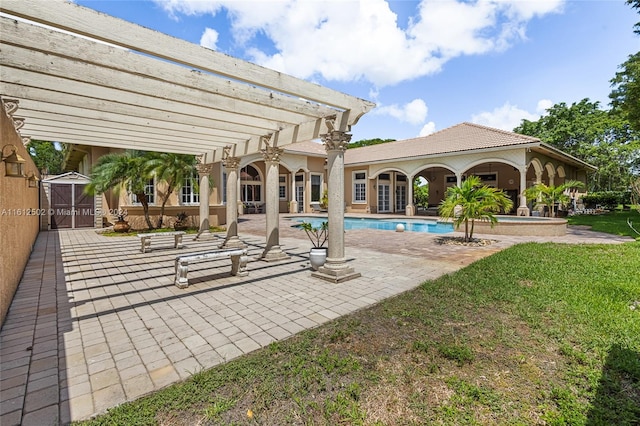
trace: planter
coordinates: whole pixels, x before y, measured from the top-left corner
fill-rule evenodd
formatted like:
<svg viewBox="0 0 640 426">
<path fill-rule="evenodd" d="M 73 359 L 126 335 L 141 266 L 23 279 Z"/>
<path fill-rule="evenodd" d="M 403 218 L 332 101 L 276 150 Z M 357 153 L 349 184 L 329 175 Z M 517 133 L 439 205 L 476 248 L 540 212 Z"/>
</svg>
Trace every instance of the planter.
<svg viewBox="0 0 640 426">
<path fill-rule="evenodd" d="M 187 224 L 183 224 L 177 223 L 175 224 L 174 225 L 174 229 L 177 231 L 183 231 L 188 229 L 188 225 Z"/>
<path fill-rule="evenodd" d="M 323 266 L 326 260 L 327 254 L 327 247 L 320 247 L 318 248 L 311 248 L 309 255 L 309 259 L 311 267 L 315 272 L 319 267 Z"/>
<path fill-rule="evenodd" d="M 123 233 L 124 233 L 128 232 L 131 228 L 131 227 L 127 221 L 121 220 L 123 221 L 117 221 L 113 226 L 113 228 L 114 232 Z"/>
</svg>

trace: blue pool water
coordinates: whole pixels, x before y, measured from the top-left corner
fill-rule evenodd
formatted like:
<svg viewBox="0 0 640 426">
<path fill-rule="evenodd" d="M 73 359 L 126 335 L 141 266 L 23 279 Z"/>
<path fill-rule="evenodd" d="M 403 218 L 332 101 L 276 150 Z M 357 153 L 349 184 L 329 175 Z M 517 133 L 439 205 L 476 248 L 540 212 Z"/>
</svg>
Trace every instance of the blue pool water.
<svg viewBox="0 0 640 426">
<path fill-rule="evenodd" d="M 450 223 L 439 223 L 435 221 L 421 220 L 380 219 L 362 218 L 348 218 L 344 217 L 344 230 L 366 229 L 389 230 L 395 231 L 397 223 L 404 225 L 405 231 L 433 233 L 440 234 L 453 232 L 453 225 Z M 314 217 L 295 217 L 291 219 L 297 222 L 310 222 L 315 227 L 320 227 L 321 223 L 328 218 Z"/>
</svg>

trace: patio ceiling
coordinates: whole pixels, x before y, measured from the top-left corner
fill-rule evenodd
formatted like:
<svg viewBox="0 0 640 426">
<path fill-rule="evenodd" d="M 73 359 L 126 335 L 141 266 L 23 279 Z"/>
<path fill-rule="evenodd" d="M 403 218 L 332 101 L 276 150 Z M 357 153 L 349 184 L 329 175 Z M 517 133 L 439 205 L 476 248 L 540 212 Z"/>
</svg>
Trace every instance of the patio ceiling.
<svg viewBox="0 0 640 426">
<path fill-rule="evenodd" d="M 373 103 L 256 65 L 62 0 L 1 0 L 0 5 L 0 76 L 0 97 L 18 100 L 19 108 L 13 115 L 14 119 L 25 118 L 20 132 L 23 137 L 75 144 L 196 154 L 207 154 L 207 162 L 221 160 L 223 148 L 230 145 L 234 156 L 253 154 L 264 148 L 264 137 L 271 135 L 269 144 L 277 146 L 314 139 L 328 130 L 324 119 L 335 116 L 335 127 L 346 132 L 364 114 L 374 107 Z"/>
</svg>

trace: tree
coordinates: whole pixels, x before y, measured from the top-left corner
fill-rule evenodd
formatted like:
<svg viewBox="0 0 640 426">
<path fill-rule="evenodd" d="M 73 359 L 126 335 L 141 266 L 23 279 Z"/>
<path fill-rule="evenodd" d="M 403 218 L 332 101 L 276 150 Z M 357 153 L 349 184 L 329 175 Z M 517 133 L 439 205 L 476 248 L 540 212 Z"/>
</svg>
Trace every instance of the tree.
<svg viewBox="0 0 640 426">
<path fill-rule="evenodd" d="M 629 57 L 620 67 L 621 71 L 617 72 L 614 78 L 610 81 L 613 88 L 609 96 L 612 100 L 611 104 L 614 110 L 620 112 L 629 122 L 631 126 L 635 131 L 640 132 L 640 51 Z"/>
<path fill-rule="evenodd" d="M 640 0 L 627 0 L 626 3 L 630 5 L 631 5 L 632 8 L 638 9 L 638 13 L 640 13 Z M 635 33 L 640 34 L 640 22 L 639 22 L 634 25 L 635 30 L 634 31 Z"/>
<path fill-rule="evenodd" d="M 127 187 L 136 196 L 138 201 L 142 204 L 146 222 L 149 229 L 153 229 L 149 214 L 149 207 L 147 195 L 145 192 L 146 183 L 152 178 L 152 173 L 148 163 L 151 158 L 150 153 L 142 151 L 132 150 L 128 150 L 124 153 L 120 154 L 116 153 L 108 154 L 99 158 L 98 162 L 92 169 L 90 176 L 91 182 L 85 187 L 85 192 L 91 195 L 104 193 L 110 189 L 114 189 L 117 194 L 122 187 Z"/>
<path fill-rule="evenodd" d="M 146 164 L 147 172 L 156 176 L 158 181 L 163 181 L 167 184 L 164 192 L 159 193 L 161 201 L 161 206 L 160 213 L 156 227 L 161 229 L 163 222 L 164 211 L 167 202 L 171 194 L 185 182 L 185 180 L 191 178 L 196 162 L 195 156 L 186 154 L 166 153 L 149 153 L 149 158 Z"/>
<path fill-rule="evenodd" d="M 575 188 L 583 188 L 584 186 L 583 182 L 571 180 L 557 186 L 548 186 L 544 183 L 540 183 L 528 188 L 524 192 L 525 196 L 530 200 L 537 200 L 536 207 L 542 205 L 549 207 L 550 217 L 555 217 L 554 207 L 556 203 L 562 205 L 566 205 L 570 202 L 571 198 L 566 192 L 568 189 Z"/>
<path fill-rule="evenodd" d="M 515 128 L 514 132 L 537 137 L 544 142 L 597 167 L 597 171 L 590 176 L 589 187 L 590 191 L 625 190 L 631 177 L 640 165 L 640 134 L 631 128 L 628 120 L 614 111 L 601 110 L 598 102 L 591 102 L 588 98 L 569 106 L 564 102 L 553 105 L 538 121 L 523 120 L 520 126 Z"/>
<path fill-rule="evenodd" d="M 513 207 L 513 203 L 507 195 L 502 191 L 495 188 L 483 185 L 479 177 L 475 176 L 470 176 L 459 186 L 453 186 L 448 188 L 445 194 L 445 198 L 441 203 L 439 209 L 440 216 L 447 218 L 453 218 L 453 223 L 456 228 L 464 222 L 465 230 L 464 242 L 469 242 L 473 238 L 474 226 L 475 220 L 485 220 L 490 222 L 492 227 L 497 221 L 495 214 L 501 211 L 508 211 Z"/>
<path fill-rule="evenodd" d="M 375 145 L 395 141 L 395 139 L 385 139 L 376 138 L 372 139 L 369 139 L 352 142 L 347 145 L 347 148 L 354 148 Z"/>
<path fill-rule="evenodd" d="M 422 207 L 428 207 L 429 193 L 429 186 L 428 182 L 421 185 L 421 178 L 415 178 L 413 184 L 414 205 Z"/>
<path fill-rule="evenodd" d="M 60 146 L 53 142 L 37 140 L 31 140 L 27 149 L 37 168 L 45 174 L 49 174 L 56 175 L 61 173 L 64 160 L 64 154 L 62 150 L 57 148 Z"/>
</svg>

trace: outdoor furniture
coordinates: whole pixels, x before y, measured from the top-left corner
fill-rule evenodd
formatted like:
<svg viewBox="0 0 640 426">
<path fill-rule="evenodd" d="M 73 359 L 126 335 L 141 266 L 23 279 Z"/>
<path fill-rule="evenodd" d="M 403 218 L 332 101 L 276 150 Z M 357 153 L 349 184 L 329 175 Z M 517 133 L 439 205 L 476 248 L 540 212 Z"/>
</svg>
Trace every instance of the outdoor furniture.
<svg viewBox="0 0 640 426">
<path fill-rule="evenodd" d="M 187 275 L 189 268 L 189 264 L 192 262 L 216 259 L 222 259 L 231 258 L 231 275 L 236 276 L 245 276 L 249 274 L 246 268 L 248 261 L 247 248 L 237 249 L 219 249 L 208 252 L 195 253 L 178 256 L 175 259 L 175 279 L 174 284 L 180 288 L 187 288 L 189 284 Z"/>
<path fill-rule="evenodd" d="M 141 242 L 141 252 L 144 253 L 148 250 L 151 244 L 151 239 L 157 237 L 165 237 L 174 236 L 174 248 L 182 248 L 182 236 L 186 233 L 183 231 L 174 231 L 172 232 L 167 232 L 145 233 L 137 234 L 137 236 Z"/>
</svg>

